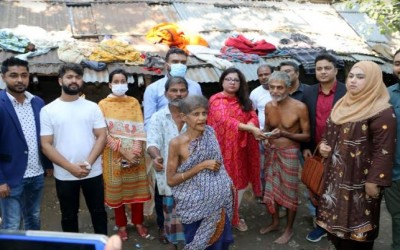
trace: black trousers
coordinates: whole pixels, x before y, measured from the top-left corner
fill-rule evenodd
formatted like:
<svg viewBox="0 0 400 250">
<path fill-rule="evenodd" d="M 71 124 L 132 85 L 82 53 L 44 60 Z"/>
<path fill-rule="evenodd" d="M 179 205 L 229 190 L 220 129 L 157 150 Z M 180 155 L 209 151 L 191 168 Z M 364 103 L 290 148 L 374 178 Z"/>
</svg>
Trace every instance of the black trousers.
<svg viewBox="0 0 400 250">
<path fill-rule="evenodd" d="M 155 207 L 157 218 L 157 224 L 159 229 L 163 229 L 164 227 L 164 221 L 163 204 L 163 196 L 159 194 L 157 182 L 155 185 Z"/>
<path fill-rule="evenodd" d="M 107 235 L 107 215 L 104 204 L 104 194 L 103 177 L 101 175 L 95 177 L 81 180 L 71 181 L 66 181 L 56 180 L 56 188 L 57 196 L 59 200 L 62 217 L 61 220 L 62 230 L 65 232 L 79 232 L 78 217 L 79 210 L 80 192 L 81 188 L 91 216 L 92 224 L 94 229 L 94 233 Z"/>
</svg>

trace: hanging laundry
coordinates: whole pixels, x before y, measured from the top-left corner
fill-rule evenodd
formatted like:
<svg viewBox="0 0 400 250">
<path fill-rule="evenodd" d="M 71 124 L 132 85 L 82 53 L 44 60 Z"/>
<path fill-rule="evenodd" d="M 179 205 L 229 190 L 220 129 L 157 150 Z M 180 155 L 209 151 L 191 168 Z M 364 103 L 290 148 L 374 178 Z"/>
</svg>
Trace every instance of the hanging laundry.
<svg viewBox="0 0 400 250">
<path fill-rule="evenodd" d="M 189 52 L 199 59 L 205 61 L 210 64 L 219 69 L 224 70 L 227 68 L 234 66 L 231 62 L 225 59 L 219 58 L 215 56 L 222 54 L 221 53 L 221 52 L 217 50 L 213 49 L 200 45 L 187 45 L 187 48 Z"/>
</svg>

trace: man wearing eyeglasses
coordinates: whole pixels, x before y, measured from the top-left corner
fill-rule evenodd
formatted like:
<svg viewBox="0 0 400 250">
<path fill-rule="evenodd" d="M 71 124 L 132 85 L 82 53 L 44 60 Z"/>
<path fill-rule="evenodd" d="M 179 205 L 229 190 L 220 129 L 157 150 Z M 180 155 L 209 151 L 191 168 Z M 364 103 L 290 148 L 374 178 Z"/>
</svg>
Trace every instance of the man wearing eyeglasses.
<svg viewBox="0 0 400 250">
<path fill-rule="evenodd" d="M 282 61 L 279 66 L 279 70 L 284 72 L 288 74 L 290 78 L 291 83 L 291 87 L 289 89 L 289 96 L 290 96 L 295 99 L 301 101 L 303 98 L 304 94 L 304 90 L 310 86 L 308 85 L 300 82 L 299 77 L 299 67 L 295 62 L 291 61 Z"/>
</svg>

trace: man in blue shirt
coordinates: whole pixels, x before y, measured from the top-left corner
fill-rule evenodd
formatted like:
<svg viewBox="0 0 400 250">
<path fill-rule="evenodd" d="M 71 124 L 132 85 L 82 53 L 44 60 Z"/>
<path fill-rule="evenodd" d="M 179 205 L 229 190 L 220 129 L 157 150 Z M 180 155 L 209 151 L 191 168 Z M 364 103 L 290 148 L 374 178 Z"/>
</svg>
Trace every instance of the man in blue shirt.
<svg viewBox="0 0 400 250">
<path fill-rule="evenodd" d="M 385 199 L 388 210 L 392 217 L 392 250 L 400 250 L 400 237 L 399 239 L 400 231 L 400 84 L 399 82 L 394 85 L 390 86 L 388 89 L 390 96 L 390 102 L 394 108 L 397 120 L 397 135 L 395 156 L 395 160 L 393 168 L 392 179 L 392 183 L 391 187 L 385 189 Z M 400 49 L 395 52 L 393 64 L 393 73 L 398 80 L 400 79 Z"/>
<path fill-rule="evenodd" d="M 147 131 L 149 124 L 151 116 L 156 112 L 167 105 L 168 101 L 165 95 L 165 84 L 169 77 L 176 76 L 185 77 L 187 69 L 186 65 L 187 63 L 187 56 L 186 52 L 181 49 L 173 47 L 167 52 L 165 60 L 166 61 L 165 68 L 167 72 L 165 77 L 149 85 L 146 89 L 144 93 L 143 101 L 144 113 L 144 120 L 145 130 Z M 189 79 L 185 79 L 188 83 L 188 91 L 189 95 L 202 95 L 201 87 L 198 83 Z"/>
</svg>

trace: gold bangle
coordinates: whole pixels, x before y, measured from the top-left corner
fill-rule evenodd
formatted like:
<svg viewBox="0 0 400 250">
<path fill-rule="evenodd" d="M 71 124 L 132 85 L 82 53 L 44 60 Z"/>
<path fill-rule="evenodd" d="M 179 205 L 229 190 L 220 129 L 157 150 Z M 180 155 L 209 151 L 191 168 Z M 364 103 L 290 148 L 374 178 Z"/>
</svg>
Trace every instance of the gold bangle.
<svg viewBox="0 0 400 250">
<path fill-rule="evenodd" d="M 182 171 L 181 176 L 183 181 L 185 181 L 184 174 Z"/>
</svg>

